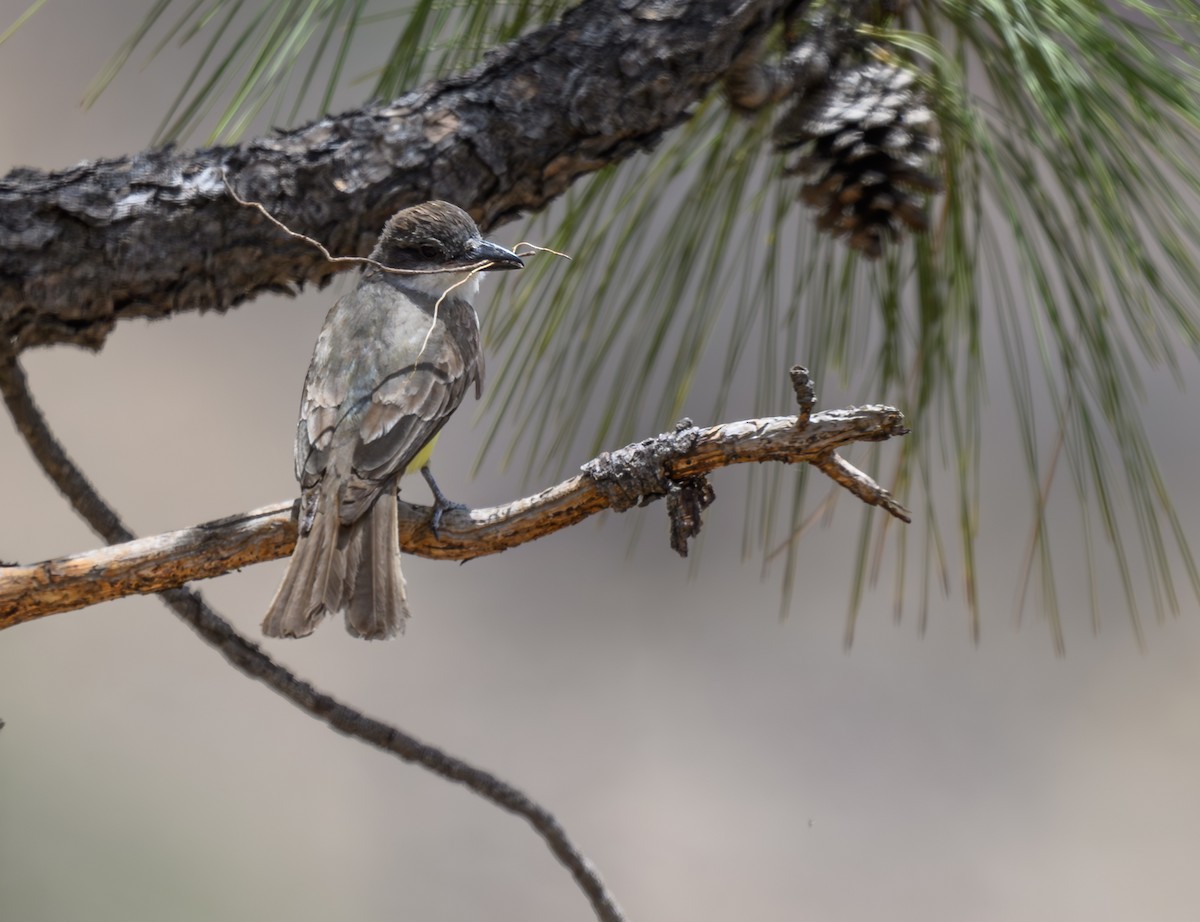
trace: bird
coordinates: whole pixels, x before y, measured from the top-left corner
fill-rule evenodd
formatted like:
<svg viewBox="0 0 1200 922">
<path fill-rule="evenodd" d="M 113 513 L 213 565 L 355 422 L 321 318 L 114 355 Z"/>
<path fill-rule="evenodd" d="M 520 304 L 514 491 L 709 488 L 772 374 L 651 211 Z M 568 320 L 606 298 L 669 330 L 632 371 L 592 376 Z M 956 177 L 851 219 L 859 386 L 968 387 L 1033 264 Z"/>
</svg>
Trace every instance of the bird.
<svg viewBox="0 0 1200 922">
<path fill-rule="evenodd" d="M 484 366 L 477 313 L 471 303 L 479 284 L 478 271 L 523 268 L 523 260 L 514 252 L 484 239 L 470 215 L 448 202 L 431 201 L 400 210 L 386 222 L 364 270 L 354 290 L 340 297 L 326 316 L 304 382 L 295 446 L 295 473 L 302 489 L 297 543 L 284 577 L 261 625 L 267 637 L 305 637 L 328 615 L 343 612 L 348 633 L 364 639 L 387 639 L 402 631 L 409 616 L 400 561 L 397 496 L 402 475 L 420 470 L 436 498 L 431 523 L 435 533 L 443 511 L 452 506 L 433 479 L 428 460 L 439 432 L 472 387 L 481 396 Z"/>
</svg>

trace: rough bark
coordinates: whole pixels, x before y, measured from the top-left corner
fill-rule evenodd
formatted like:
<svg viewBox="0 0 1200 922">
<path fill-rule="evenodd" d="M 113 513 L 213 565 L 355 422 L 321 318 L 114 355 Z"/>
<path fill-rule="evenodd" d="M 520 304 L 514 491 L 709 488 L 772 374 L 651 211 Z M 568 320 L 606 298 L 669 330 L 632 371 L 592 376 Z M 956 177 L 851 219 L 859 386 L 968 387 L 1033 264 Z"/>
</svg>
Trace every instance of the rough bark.
<svg viewBox="0 0 1200 922">
<path fill-rule="evenodd" d="M 314 251 L 232 201 L 223 176 L 246 198 L 262 203 L 290 227 L 321 241 L 336 255 L 366 255 L 385 219 L 403 206 L 436 197 L 456 202 L 471 212 L 485 229 L 546 205 L 580 176 L 651 148 L 664 132 L 684 120 L 741 55 L 800 0 L 587 0 L 554 23 L 495 51 L 468 73 L 427 85 L 387 104 L 371 106 L 234 148 L 147 151 L 130 157 L 98 161 L 51 173 L 19 168 L 0 180 L 0 248 L 5 254 L 0 280 L 0 331 L 17 349 L 65 342 L 98 349 L 119 319 L 160 316 L 183 310 L 224 310 L 265 291 L 291 292 L 305 283 L 323 283 L 334 270 Z"/>
</svg>

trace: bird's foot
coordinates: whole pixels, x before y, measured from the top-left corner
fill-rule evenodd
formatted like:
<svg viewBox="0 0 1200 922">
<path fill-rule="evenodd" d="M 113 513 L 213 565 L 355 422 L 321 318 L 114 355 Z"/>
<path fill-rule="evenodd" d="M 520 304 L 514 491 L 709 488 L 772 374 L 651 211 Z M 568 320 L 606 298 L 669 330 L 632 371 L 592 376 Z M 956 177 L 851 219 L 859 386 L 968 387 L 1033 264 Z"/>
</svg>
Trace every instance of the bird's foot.
<svg viewBox="0 0 1200 922">
<path fill-rule="evenodd" d="M 430 522 L 430 528 L 435 538 L 440 538 L 439 531 L 443 515 L 447 510 L 469 510 L 469 507 L 464 504 L 449 500 L 443 493 L 433 477 L 429 466 L 425 465 L 419 470 L 429 486 L 434 498 L 433 510 Z"/>
</svg>

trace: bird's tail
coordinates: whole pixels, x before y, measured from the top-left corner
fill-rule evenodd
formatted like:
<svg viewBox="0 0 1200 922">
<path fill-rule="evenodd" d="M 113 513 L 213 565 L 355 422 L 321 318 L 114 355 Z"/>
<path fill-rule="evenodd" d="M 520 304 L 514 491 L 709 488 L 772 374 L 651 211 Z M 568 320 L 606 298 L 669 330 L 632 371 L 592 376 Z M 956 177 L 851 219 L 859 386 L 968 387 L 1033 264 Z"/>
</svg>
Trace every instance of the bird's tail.
<svg viewBox="0 0 1200 922">
<path fill-rule="evenodd" d="M 340 537 L 344 548 L 342 561 L 343 567 L 342 598 L 347 630 L 352 635 L 366 639 L 387 639 L 404 630 L 409 614 L 407 607 L 398 532 L 398 512 L 396 492 L 393 488 L 384 490 L 365 515 L 348 528 L 344 528 Z"/>
<path fill-rule="evenodd" d="M 346 526 L 339 523 L 336 496 L 319 495 L 311 530 L 300 536 L 284 579 L 261 625 L 265 635 L 275 637 L 302 637 L 310 634 L 326 615 L 344 610 L 349 633 L 367 639 L 386 639 L 402 631 L 409 615 L 405 597 L 405 583 L 400 567 L 397 506 L 394 490 L 384 490 L 364 516 Z"/>
</svg>

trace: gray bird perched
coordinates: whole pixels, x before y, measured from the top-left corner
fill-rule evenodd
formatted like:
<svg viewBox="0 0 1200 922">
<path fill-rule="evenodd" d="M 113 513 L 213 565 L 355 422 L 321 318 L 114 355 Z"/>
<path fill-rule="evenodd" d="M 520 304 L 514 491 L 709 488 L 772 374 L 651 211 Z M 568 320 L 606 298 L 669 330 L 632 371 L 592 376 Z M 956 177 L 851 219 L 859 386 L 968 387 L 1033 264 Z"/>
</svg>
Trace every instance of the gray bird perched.
<svg viewBox="0 0 1200 922">
<path fill-rule="evenodd" d="M 262 623 L 266 636 L 306 637 L 327 614 L 344 611 L 348 632 L 365 639 L 385 639 L 403 630 L 408 613 L 401 569 L 396 496 L 401 475 L 420 469 L 435 494 L 434 527 L 448 503 L 429 473 L 427 462 L 437 435 L 473 384 L 479 397 L 483 367 L 477 314 L 468 299 L 478 291 L 478 275 L 469 275 L 471 269 L 515 269 L 524 266 L 518 255 L 483 239 L 471 216 L 452 204 L 434 201 L 401 210 L 388 221 L 370 258 L 403 274 L 367 267 L 354 291 L 337 300 L 319 334 L 304 386 L 295 449 L 295 471 L 303 491 L 297 544 L 284 579 Z"/>
</svg>

